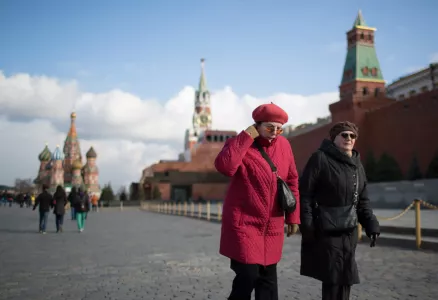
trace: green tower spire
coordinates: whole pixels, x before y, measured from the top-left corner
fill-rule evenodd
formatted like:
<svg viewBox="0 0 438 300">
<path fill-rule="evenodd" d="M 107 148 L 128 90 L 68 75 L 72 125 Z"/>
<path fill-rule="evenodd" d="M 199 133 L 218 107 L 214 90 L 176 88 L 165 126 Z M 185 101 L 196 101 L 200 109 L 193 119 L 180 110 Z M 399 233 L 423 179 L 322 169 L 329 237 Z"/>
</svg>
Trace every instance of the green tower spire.
<svg viewBox="0 0 438 300">
<path fill-rule="evenodd" d="M 367 24 L 365 22 L 364 18 L 363 18 L 361 10 L 360 9 L 353 25 L 353 28 L 360 26 L 367 27 Z"/>
<path fill-rule="evenodd" d="M 348 40 L 348 47 L 341 84 L 342 85 L 352 82 L 357 81 L 384 82 L 383 76 L 380 68 L 380 64 L 377 56 L 374 41 L 374 35 L 376 28 L 368 27 L 362 15 L 361 11 L 359 11 L 352 28 L 347 34 Z"/>
</svg>

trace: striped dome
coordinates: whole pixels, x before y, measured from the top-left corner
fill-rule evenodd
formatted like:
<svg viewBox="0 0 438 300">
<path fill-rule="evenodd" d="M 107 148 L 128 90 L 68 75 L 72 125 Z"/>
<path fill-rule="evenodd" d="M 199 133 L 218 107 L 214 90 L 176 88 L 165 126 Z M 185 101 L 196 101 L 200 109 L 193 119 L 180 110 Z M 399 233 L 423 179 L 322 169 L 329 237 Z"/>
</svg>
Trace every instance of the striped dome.
<svg viewBox="0 0 438 300">
<path fill-rule="evenodd" d="M 45 162 L 49 161 L 51 158 L 51 153 L 49 149 L 48 148 L 47 143 L 45 147 L 43 150 L 39 155 L 38 157 L 40 161 Z"/>
<path fill-rule="evenodd" d="M 64 155 L 59 146 L 58 144 L 56 148 L 52 154 L 52 160 L 56 160 L 54 161 L 60 160 L 64 160 Z"/>
</svg>

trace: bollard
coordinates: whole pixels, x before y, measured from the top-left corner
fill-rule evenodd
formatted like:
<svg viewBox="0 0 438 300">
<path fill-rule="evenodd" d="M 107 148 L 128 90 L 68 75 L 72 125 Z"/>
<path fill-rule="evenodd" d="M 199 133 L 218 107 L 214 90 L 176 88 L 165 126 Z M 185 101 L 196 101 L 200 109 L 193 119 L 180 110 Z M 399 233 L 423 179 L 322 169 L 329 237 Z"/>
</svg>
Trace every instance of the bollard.
<svg viewBox="0 0 438 300">
<path fill-rule="evenodd" d="M 416 245 L 419 250 L 421 247 L 422 240 L 421 235 L 421 201 L 417 199 L 414 200 L 415 212 L 415 221 L 416 239 Z"/>
<path fill-rule="evenodd" d="M 202 217 L 202 207 L 200 201 L 198 204 L 198 218 L 201 219 Z"/>
<path fill-rule="evenodd" d="M 187 202 L 184 202 L 184 216 L 187 216 Z"/>
<path fill-rule="evenodd" d="M 362 225 L 359 223 L 357 227 L 358 233 L 358 241 L 361 241 L 362 240 L 362 236 L 363 232 L 362 233 L 363 228 L 362 230 Z"/>
<path fill-rule="evenodd" d="M 222 217 L 222 202 L 218 202 L 217 204 L 218 208 L 217 206 L 218 211 L 217 218 L 218 221 L 221 221 Z"/>
<path fill-rule="evenodd" d="M 191 217 L 194 217 L 194 209 L 195 207 L 193 202 L 191 202 Z"/>
<path fill-rule="evenodd" d="M 210 201 L 207 201 L 207 220 L 210 221 L 210 216 L 211 212 Z"/>
<path fill-rule="evenodd" d="M 168 203 L 165 203 L 164 206 L 164 213 L 167 214 L 168 212 Z"/>
<path fill-rule="evenodd" d="M 182 203 L 178 202 L 178 215 L 181 215 L 181 204 Z"/>
<path fill-rule="evenodd" d="M 123 201 L 120 201 L 120 210 L 123 211 Z"/>
</svg>

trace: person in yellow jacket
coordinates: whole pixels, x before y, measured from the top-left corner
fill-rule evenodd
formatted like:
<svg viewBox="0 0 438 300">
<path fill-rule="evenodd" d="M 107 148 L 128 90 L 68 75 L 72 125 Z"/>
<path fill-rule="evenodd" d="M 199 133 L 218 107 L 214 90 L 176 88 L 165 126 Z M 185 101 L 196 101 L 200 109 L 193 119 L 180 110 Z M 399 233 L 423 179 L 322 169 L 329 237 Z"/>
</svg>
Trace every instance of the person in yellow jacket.
<svg viewBox="0 0 438 300">
<path fill-rule="evenodd" d="M 31 206 L 33 207 L 35 203 L 35 194 L 32 193 L 32 194 L 30 198 L 31 202 Z"/>
</svg>

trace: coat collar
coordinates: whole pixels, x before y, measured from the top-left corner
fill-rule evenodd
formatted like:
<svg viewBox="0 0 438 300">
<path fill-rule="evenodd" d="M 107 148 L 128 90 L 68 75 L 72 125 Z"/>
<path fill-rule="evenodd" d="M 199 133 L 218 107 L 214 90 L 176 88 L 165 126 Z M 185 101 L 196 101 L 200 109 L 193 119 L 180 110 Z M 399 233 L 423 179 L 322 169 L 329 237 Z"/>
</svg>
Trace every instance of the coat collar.
<svg viewBox="0 0 438 300">
<path fill-rule="evenodd" d="M 269 147 L 275 145 L 276 142 L 278 138 L 273 139 L 271 142 L 267 139 L 263 137 L 259 136 L 256 139 L 255 137 L 255 142 L 256 142 L 263 147 Z"/>
<path fill-rule="evenodd" d="M 353 153 L 352 157 L 350 157 L 344 153 L 339 150 L 331 140 L 325 139 L 324 139 L 319 149 L 327 155 L 340 162 L 342 162 L 356 167 L 359 165 L 360 161 L 360 157 L 359 153 L 355 150 L 353 149 L 352 153 Z"/>
</svg>

